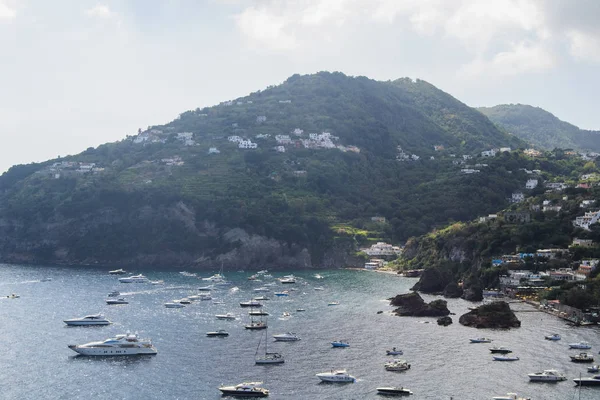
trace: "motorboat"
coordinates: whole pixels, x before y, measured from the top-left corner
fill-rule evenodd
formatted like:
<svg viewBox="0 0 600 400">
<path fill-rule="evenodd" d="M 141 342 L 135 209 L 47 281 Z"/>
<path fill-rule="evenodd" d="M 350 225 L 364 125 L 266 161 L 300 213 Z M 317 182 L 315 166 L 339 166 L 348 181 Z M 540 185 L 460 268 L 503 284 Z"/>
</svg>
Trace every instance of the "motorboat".
<svg viewBox="0 0 600 400">
<path fill-rule="evenodd" d="M 188 305 L 191 304 L 192 300 L 188 298 L 183 298 L 177 301 L 177 302 L 184 305 Z"/>
<path fill-rule="evenodd" d="M 489 348 L 490 352 L 494 354 L 505 354 L 512 353 L 512 350 L 502 346 L 498 347 L 499 346 L 496 346 Z"/>
<path fill-rule="evenodd" d="M 137 333 L 133 334 L 129 333 L 124 334 L 120 334 L 102 341 L 92 342 L 81 345 L 69 345 L 68 347 L 77 353 L 88 356 L 112 356 L 135 355 L 152 355 L 157 354 L 157 350 L 152 344 L 151 339 L 140 339 Z"/>
<path fill-rule="evenodd" d="M 201 296 L 199 295 L 191 295 L 186 298 L 192 301 L 200 300 Z"/>
<path fill-rule="evenodd" d="M 297 334 L 291 332 L 287 332 L 287 333 L 272 335 L 276 342 L 277 341 L 283 341 L 287 342 L 294 341 L 299 341 L 300 339 L 297 335 Z"/>
<path fill-rule="evenodd" d="M 528 398 L 520 397 L 515 393 L 507 393 L 507 395 L 505 396 L 498 396 L 491 398 L 494 400 L 531 400 L 531 398 Z"/>
<path fill-rule="evenodd" d="M 518 361 L 519 359 L 520 358 L 516 356 L 500 355 L 498 356 L 493 356 L 493 360 L 496 361 Z"/>
<path fill-rule="evenodd" d="M 198 275 L 195 273 L 191 273 L 186 271 L 182 271 L 178 273 L 180 273 L 180 275 L 188 277 L 195 277 Z"/>
<path fill-rule="evenodd" d="M 229 333 L 223 329 L 218 329 L 220 330 L 208 332 L 207 331 L 206 336 L 211 337 L 225 337 L 229 336 Z"/>
<path fill-rule="evenodd" d="M 108 272 L 109 274 L 114 275 L 121 275 L 126 273 L 126 271 L 122 269 L 115 269 L 117 270 L 112 270 Z"/>
<path fill-rule="evenodd" d="M 257 272 L 258 275 L 262 275 L 260 274 L 264 275 L 268 273 L 268 270 L 264 269 L 266 270 L 261 270 Z"/>
<path fill-rule="evenodd" d="M 259 302 L 253 299 L 252 300 L 239 303 L 241 307 L 262 307 L 262 304 Z"/>
<path fill-rule="evenodd" d="M 186 306 L 177 301 L 172 301 L 174 302 L 168 302 L 163 305 L 167 308 L 182 308 Z"/>
<path fill-rule="evenodd" d="M 409 369 L 410 369 L 410 364 L 405 360 L 392 360 L 394 361 L 387 362 L 383 365 L 387 372 L 388 371 L 405 371 Z"/>
<path fill-rule="evenodd" d="M 206 278 L 202 278 L 203 281 L 218 282 L 223 281 L 225 278 L 222 274 L 218 273 Z"/>
<path fill-rule="evenodd" d="M 215 287 L 212 285 L 210 285 L 208 286 L 199 287 L 198 289 L 200 291 L 210 291 Z"/>
<path fill-rule="evenodd" d="M 280 297 L 282 297 L 289 296 L 289 292 L 287 291 L 284 291 L 280 292 L 275 292 L 274 295 Z"/>
<path fill-rule="evenodd" d="M 555 334 L 550 335 L 546 335 L 545 338 L 547 340 L 556 341 L 561 340 L 561 336 L 560 335 L 555 333 Z"/>
<path fill-rule="evenodd" d="M 257 280 L 258 276 L 259 275 L 254 274 L 250 276 L 246 279 L 251 280 Z"/>
<path fill-rule="evenodd" d="M 269 292 L 271 290 L 267 287 L 258 287 L 260 288 L 256 288 L 252 291 L 259 293 Z"/>
<path fill-rule="evenodd" d="M 329 372 L 317 373 L 316 375 L 321 381 L 326 382 L 346 383 L 355 382 L 356 378 L 353 376 L 348 374 L 346 370 L 342 369 L 343 370 L 332 370 Z"/>
<path fill-rule="evenodd" d="M 112 297 L 116 297 L 120 296 L 120 292 L 115 290 L 113 291 L 109 293 L 108 293 L 107 297 L 111 298 Z"/>
<path fill-rule="evenodd" d="M 590 363 L 594 361 L 593 355 L 583 352 L 579 354 L 574 356 L 570 356 L 572 362 L 583 363 Z"/>
<path fill-rule="evenodd" d="M 282 318 L 287 318 L 291 317 L 291 313 L 290 313 L 286 311 L 285 310 L 282 314 Z"/>
<path fill-rule="evenodd" d="M 253 316 L 267 316 L 271 315 L 267 312 L 263 310 L 252 310 L 248 312 L 248 315 Z"/>
<path fill-rule="evenodd" d="M 199 295 L 199 300 L 202 301 L 208 301 L 213 299 L 212 295 L 209 293 L 203 293 Z"/>
<path fill-rule="evenodd" d="M 583 350 L 591 349 L 592 346 L 589 343 L 585 342 L 579 342 L 575 343 L 570 343 L 569 346 L 570 349 L 585 349 Z"/>
<path fill-rule="evenodd" d="M 322 291 L 326 289 L 323 287 L 314 287 L 314 290 L 317 291 Z"/>
<path fill-rule="evenodd" d="M 128 304 L 129 303 L 125 298 L 119 297 L 111 297 L 113 298 L 108 298 L 104 301 L 106 301 L 106 304 L 111 305 Z"/>
<path fill-rule="evenodd" d="M 600 386 L 600 375 L 596 375 L 592 377 L 578 378 L 573 379 L 573 380 L 577 386 Z"/>
<path fill-rule="evenodd" d="M 254 298 L 254 300 L 262 301 L 266 301 L 270 300 L 270 298 L 266 296 L 262 295 L 264 296 L 259 296 Z"/>
<path fill-rule="evenodd" d="M 331 342 L 332 347 L 342 348 L 343 347 L 350 347 L 348 341 L 340 340 L 339 341 L 335 341 Z"/>
<path fill-rule="evenodd" d="M 302 312 L 306 311 L 306 309 L 300 308 L 299 308 L 295 310 L 297 311 L 295 312 Z"/>
<path fill-rule="evenodd" d="M 155 281 L 150 281 L 150 284 L 155 285 L 163 285 L 165 284 L 164 280 L 157 280 Z"/>
<path fill-rule="evenodd" d="M 323 276 L 319 274 L 315 274 L 314 277 L 314 278 L 319 279 L 324 279 L 324 278 Z"/>
<path fill-rule="evenodd" d="M 48 282 L 52 281 L 52 278 L 44 278 L 40 279 L 40 282 Z"/>
<path fill-rule="evenodd" d="M 329 302 L 328 305 L 329 306 L 335 306 L 340 304 L 340 302 L 338 301 L 331 301 L 333 302 Z"/>
<path fill-rule="evenodd" d="M 471 343 L 491 343 L 492 341 L 493 340 L 485 337 L 479 337 L 477 338 L 473 338 L 469 339 Z"/>
<path fill-rule="evenodd" d="M 7 298 L 12 299 L 20 298 L 20 295 L 18 295 L 14 293 L 11 294 L 6 296 Z"/>
<path fill-rule="evenodd" d="M 377 394 L 381 395 L 392 396 L 400 396 L 409 395 L 413 394 L 413 392 L 406 388 L 402 387 L 379 387 L 375 390 L 377 390 Z"/>
<path fill-rule="evenodd" d="M 394 347 L 393 346 L 392 350 L 386 350 L 386 355 L 393 355 L 391 356 L 399 355 L 403 355 L 403 351 Z"/>
<path fill-rule="evenodd" d="M 528 374 L 530 381 L 543 382 L 554 382 L 566 380 L 566 376 L 560 373 L 556 370 L 544 370 L 543 372 L 539 372 L 533 373 Z"/>
<path fill-rule="evenodd" d="M 222 393 L 223 395 L 237 397 L 267 397 L 269 394 L 269 390 L 261 387 L 262 382 L 245 382 L 234 386 L 221 386 L 218 388 Z"/>
<path fill-rule="evenodd" d="M 235 320 L 236 318 L 235 314 L 227 313 L 225 314 L 219 314 L 215 315 L 216 318 L 220 320 Z"/>
<path fill-rule="evenodd" d="M 120 283 L 148 283 L 149 279 L 145 276 L 141 274 L 137 275 L 134 275 L 129 277 L 119 278 Z"/>
<path fill-rule="evenodd" d="M 285 284 L 292 284 L 296 283 L 296 279 L 294 275 L 287 275 L 279 279 L 280 283 Z"/>
<path fill-rule="evenodd" d="M 80 318 L 76 318 L 65 320 L 64 319 L 64 323 L 70 326 L 83 326 L 104 325 L 108 325 L 112 323 L 101 314 L 96 314 L 94 315 L 88 315 Z"/>
<path fill-rule="evenodd" d="M 593 365 L 587 368 L 588 373 L 596 373 L 600 372 L 600 366 L 598 365 Z"/>
</svg>

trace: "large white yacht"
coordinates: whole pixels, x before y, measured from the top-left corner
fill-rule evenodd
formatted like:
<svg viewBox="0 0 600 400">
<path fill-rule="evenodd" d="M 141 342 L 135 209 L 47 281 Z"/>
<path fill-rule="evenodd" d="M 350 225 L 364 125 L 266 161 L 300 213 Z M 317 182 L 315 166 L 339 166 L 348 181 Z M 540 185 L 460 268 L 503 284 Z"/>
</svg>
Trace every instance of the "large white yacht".
<svg viewBox="0 0 600 400">
<path fill-rule="evenodd" d="M 554 382 L 566 380 L 566 376 L 560 373 L 556 370 L 544 370 L 543 372 L 539 372 L 533 373 L 528 374 L 530 381 L 549 382 Z"/>
<path fill-rule="evenodd" d="M 79 326 L 102 325 L 108 325 L 112 323 L 101 314 L 97 314 L 95 315 L 88 315 L 80 318 L 76 318 L 65 320 L 64 321 L 67 325 L 72 326 Z"/>
<path fill-rule="evenodd" d="M 116 269 L 118 270 L 113 270 L 109 271 L 109 274 L 114 275 L 118 275 L 125 274 L 126 272 L 125 270 L 121 269 Z"/>
<path fill-rule="evenodd" d="M 357 379 L 353 376 L 349 375 L 346 370 L 331 370 L 330 372 L 326 372 L 315 374 L 321 381 L 330 382 L 346 383 L 353 382 Z"/>
<path fill-rule="evenodd" d="M 286 333 L 273 335 L 273 338 L 277 341 L 296 341 L 300 340 L 300 339 L 297 334 L 289 332 Z"/>
<path fill-rule="evenodd" d="M 269 390 L 261 387 L 262 382 L 246 382 L 233 386 L 220 386 L 218 389 L 225 395 L 236 397 L 267 397 L 269 394 Z"/>
<path fill-rule="evenodd" d="M 137 334 L 126 333 L 117 335 L 113 338 L 109 338 L 103 341 L 92 342 L 81 345 L 69 345 L 68 347 L 77 353 L 88 356 L 112 356 L 135 355 L 152 355 L 157 354 L 157 350 L 152 344 L 151 339 L 140 339 Z"/>
<path fill-rule="evenodd" d="M 137 275 L 134 275 L 129 277 L 119 278 L 120 283 L 148 283 L 149 279 L 145 276 L 141 274 Z"/>
</svg>

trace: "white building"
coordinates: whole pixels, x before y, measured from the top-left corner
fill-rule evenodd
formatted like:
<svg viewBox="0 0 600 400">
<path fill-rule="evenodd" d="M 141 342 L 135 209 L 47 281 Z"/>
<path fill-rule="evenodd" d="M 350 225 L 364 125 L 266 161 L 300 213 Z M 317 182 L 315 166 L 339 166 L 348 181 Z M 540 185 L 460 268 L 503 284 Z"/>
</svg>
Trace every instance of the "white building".
<svg viewBox="0 0 600 400">
<path fill-rule="evenodd" d="M 494 157 L 496 154 L 496 149 L 489 149 L 491 150 L 482 151 L 481 154 L 482 157 Z"/>
<path fill-rule="evenodd" d="M 238 143 L 238 148 L 243 149 L 255 149 L 258 147 L 257 144 L 258 143 L 254 143 L 249 140 L 243 140 L 239 142 Z"/>
<path fill-rule="evenodd" d="M 560 191 L 565 189 L 569 186 L 567 184 L 560 182 L 547 182 L 545 185 L 545 187 L 551 190 L 556 191 Z"/>
<path fill-rule="evenodd" d="M 465 168 L 463 169 L 461 169 L 461 173 L 464 174 L 469 174 L 478 173 L 481 171 L 477 169 Z"/>
<path fill-rule="evenodd" d="M 600 211 L 595 211 L 591 212 L 587 212 L 582 216 L 576 217 L 575 221 L 573 221 L 573 224 L 586 230 L 590 230 L 589 227 L 591 225 L 598 222 L 600 219 Z"/>
<path fill-rule="evenodd" d="M 221 152 L 215 147 L 210 147 L 208 153 L 209 154 L 218 154 Z"/>
<path fill-rule="evenodd" d="M 272 135 L 268 134 L 258 134 L 254 137 L 257 139 L 265 139 L 270 137 Z"/>
<path fill-rule="evenodd" d="M 523 193 L 521 192 L 516 192 L 512 194 L 511 198 L 511 202 L 516 203 L 518 203 L 524 201 L 525 197 Z"/>
<path fill-rule="evenodd" d="M 228 137 L 228 141 L 236 143 L 238 143 L 244 140 L 239 136 L 237 136 L 233 135 L 235 136 L 230 136 Z"/>
<path fill-rule="evenodd" d="M 509 147 L 502 147 L 498 150 L 502 153 L 503 152 L 510 152 L 511 150 L 511 148 Z"/>
<path fill-rule="evenodd" d="M 258 123 L 262 123 L 266 121 L 267 119 L 267 117 L 265 116 L 257 116 L 256 121 Z"/>
<path fill-rule="evenodd" d="M 589 208 L 591 206 L 595 204 L 596 200 L 583 200 L 581 204 L 580 203 L 580 208 Z"/>
<path fill-rule="evenodd" d="M 384 242 L 378 242 L 369 248 L 362 251 L 372 257 L 375 256 L 395 256 L 400 255 L 402 250 L 397 246 L 393 246 Z"/>
<path fill-rule="evenodd" d="M 293 134 L 298 136 L 302 135 L 304 131 L 302 129 L 296 128 L 292 131 Z"/>
<path fill-rule="evenodd" d="M 177 133 L 177 139 L 184 141 L 189 139 L 193 139 L 193 133 L 191 132 L 181 132 Z"/>
<path fill-rule="evenodd" d="M 544 206 L 542 209 L 543 212 L 557 212 L 561 211 L 562 207 L 563 206 L 559 206 L 547 205 L 548 206 Z"/>
<path fill-rule="evenodd" d="M 533 189 L 537 187 L 538 185 L 538 180 L 536 179 L 529 179 L 528 181 L 527 179 L 526 186 L 525 184 L 526 189 Z"/>
<path fill-rule="evenodd" d="M 275 149 L 277 152 L 281 152 L 282 153 L 286 152 L 286 150 L 284 146 L 276 146 Z"/>
<path fill-rule="evenodd" d="M 291 144 L 292 142 L 292 141 L 289 135 L 276 135 L 275 138 L 278 144 Z"/>
</svg>

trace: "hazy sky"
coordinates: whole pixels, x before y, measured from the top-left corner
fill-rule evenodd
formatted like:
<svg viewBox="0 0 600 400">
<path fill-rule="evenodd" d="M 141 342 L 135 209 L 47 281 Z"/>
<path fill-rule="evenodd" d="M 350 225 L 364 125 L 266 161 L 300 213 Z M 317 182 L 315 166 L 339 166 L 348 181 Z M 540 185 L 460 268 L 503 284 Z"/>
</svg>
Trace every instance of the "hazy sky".
<svg viewBox="0 0 600 400">
<path fill-rule="evenodd" d="M 294 73 L 313 73 L 324 69 L 385 80 L 407 76 L 426 80 L 472 106 L 489 106 L 501 103 L 522 103 L 543 107 L 562 119 L 587 129 L 600 129 L 600 72 L 600 0 L 105 0 L 0 0 L 0 173 L 16 163 L 27 163 L 80 152 L 88 147 L 120 139 L 150 125 L 168 122 L 185 110 L 212 105 L 281 82 Z"/>
</svg>

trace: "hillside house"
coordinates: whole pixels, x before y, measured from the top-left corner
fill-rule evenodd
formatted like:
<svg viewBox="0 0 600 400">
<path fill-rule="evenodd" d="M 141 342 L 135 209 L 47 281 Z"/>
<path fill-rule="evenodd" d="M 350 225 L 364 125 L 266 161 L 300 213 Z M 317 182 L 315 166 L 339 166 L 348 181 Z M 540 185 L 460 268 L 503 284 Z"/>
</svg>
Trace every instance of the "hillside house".
<svg viewBox="0 0 600 400">
<path fill-rule="evenodd" d="M 369 248 L 361 250 L 368 255 L 372 257 L 389 256 L 397 256 L 401 254 L 401 249 L 397 246 L 393 246 L 390 244 L 383 242 L 378 242 Z"/>
<path fill-rule="evenodd" d="M 579 227 L 585 230 L 590 230 L 589 226 L 595 223 L 597 223 L 600 219 L 600 211 L 595 211 L 591 212 L 587 212 L 582 216 L 578 216 L 573 222 L 574 225 Z"/>
<path fill-rule="evenodd" d="M 434 145 L 434 151 L 442 151 L 444 150 L 444 146 L 442 145 Z"/>
<path fill-rule="evenodd" d="M 545 185 L 546 188 L 551 190 L 554 191 L 561 191 L 567 188 L 569 186 L 565 183 L 561 182 L 547 182 Z"/>
<path fill-rule="evenodd" d="M 181 158 L 180 156 L 174 156 L 170 158 L 165 158 L 161 159 L 161 162 L 166 165 L 169 166 L 180 166 L 185 164 L 185 163 Z"/>
<path fill-rule="evenodd" d="M 255 149 L 258 147 L 257 143 L 254 143 L 249 140 L 241 140 L 243 141 L 238 142 L 238 148 L 243 149 Z"/>
<path fill-rule="evenodd" d="M 592 206 L 596 203 L 596 200 L 592 200 L 594 199 L 590 200 L 583 200 L 580 205 L 580 208 L 588 208 Z"/>
<path fill-rule="evenodd" d="M 268 134 L 258 134 L 254 137 L 257 139 L 266 139 L 270 137 L 272 135 Z"/>
<path fill-rule="evenodd" d="M 209 154 L 218 154 L 221 152 L 215 147 L 210 147 L 208 153 Z"/>
<path fill-rule="evenodd" d="M 581 175 L 580 180 L 596 180 L 598 179 L 598 175 L 595 173 L 591 173 L 589 174 L 585 174 Z"/>
<path fill-rule="evenodd" d="M 295 170 L 297 171 L 293 171 L 293 175 L 297 176 L 298 177 L 302 177 L 307 175 L 307 171 L 305 170 Z"/>
<path fill-rule="evenodd" d="M 543 212 L 557 212 L 561 211 L 562 207 L 563 206 L 550 205 L 546 205 L 548 206 L 544 206 L 542 209 Z"/>
<path fill-rule="evenodd" d="M 473 158 L 471 155 L 462 155 L 463 160 L 469 160 Z"/>
<path fill-rule="evenodd" d="M 586 239 L 574 238 L 572 242 L 571 246 L 588 247 L 593 247 L 594 245 L 594 243 L 592 239 Z"/>
<path fill-rule="evenodd" d="M 267 117 L 265 116 L 257 116 L 256 121 L 256 122 L 260 124 L 261 123 L 265 122 L 267 119 Z"/>
<path fill-rule="evenodd" d="M 292 131 L 292 135 L 293 134 L 297 136 L 301 136 L 302 135 L 304 131 L 302 129 L 296 128 Z"/>
<path fill-rule="evenodd" d="M 524 155 L 532 157 L 539 157 L 541 156 L 541 152 L 531 148 L 523 151 Z"/>
<path fill-rule="evenodd" d="M 579 183 L 577 186 L 577 188 L 585 189 L 589 189 L 591 188 L 591 184 L 586 182 L 587 183 Z"/>
<path fill-rule="evenodd" d="M 289 135 L 276 135 L 275 138 L 278 144 L 291 144 L 292 142 L 292 141 Z"/>
<path fill-rule="evenodd" d="M 244 140 L 244 139 L 239 136 L 237 136 L 233 135 L 235 136 L 230 136 L 226 139 L 231 142 L 238 143 Z"/>
<path fill-rule="evenodd" d="M 571 269 L 565 268 L 559 268 L 561 269 L 551 270 L 546 273 L 552 280 L 565 281 L 573 281 L 577 278 L 575 278 L 575 273 L 576 272 Z"/>
<path fill-rule="evenodd" d="M 535 189 L 538 185 L 538 180 L 536 179 L 528 179 L 525 185 L 526 189 Z"/>
<path fill-rule="evenodd" d="M 491 150 L 482 151 L 481 154 L 482 157 L 494 157 L 496 154 L 496 149 L 489 149 Z"/>
<path fill-rule="evenodd" d="M 501 147 L 499 150 L 500 153 L 507 152 L 511 152 L 511 148 L 509 147 Z"/>
<path fill-rule="evenodd" d="M 515 192 L 514 194 L 513 192 L 510 201 L 513 203 L 518 203 L 524 201 L 525 197 L 523 193 L 521 192 Z"/>
<path fill-rule="evenodd" d="M 372 222 L 381 223 L 386 223 L 386 218 L 381 216 L 375 216 L 371 217 L 371 219 Z"/>
<path fill-rule="evenodd" d="M 184 141 L 187 139 L 193 139 L 193 133 L 191 132 L 180 132 L 178 133 L 177 134 L 177 139 L 180 140 Z"/>
<path fill-rule="evenodd" d="M 286 151 L 285 147 L 283 146 L 276 146 L 275 149 L 277 152 L 285 153 Z"/>
<path fill-rule="evenodd" d="M 281 104 L 291 104 L 292 101 L 290 100 L 279 100 L 278 102 Z"/>
<path fill-rule="evenodd" d="M 468 168 L 465 168 L 460 170 L 460 172 L 463 174 L 469 174 L 478 173 L 481 171 L 477 169 Z"/>
<path fill-rule="evenodd" d="M 564 254 L 568 254 L 568 250 L 566 249 L 560 249 L 555 248 L 551 249 L 539 249 L 535 252 L 536 257 L 549 259 L 553 259 L 563 255 Z"/>
</svg>

